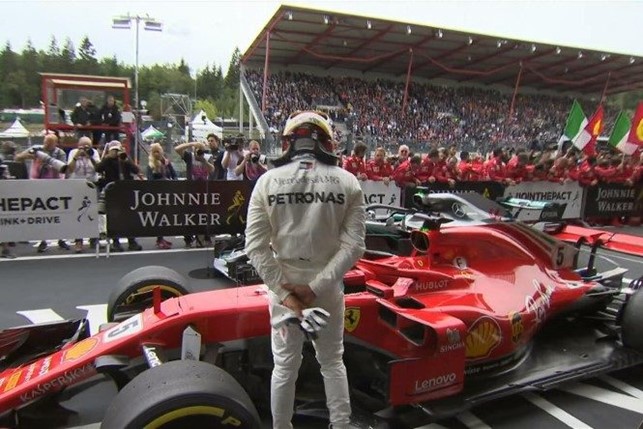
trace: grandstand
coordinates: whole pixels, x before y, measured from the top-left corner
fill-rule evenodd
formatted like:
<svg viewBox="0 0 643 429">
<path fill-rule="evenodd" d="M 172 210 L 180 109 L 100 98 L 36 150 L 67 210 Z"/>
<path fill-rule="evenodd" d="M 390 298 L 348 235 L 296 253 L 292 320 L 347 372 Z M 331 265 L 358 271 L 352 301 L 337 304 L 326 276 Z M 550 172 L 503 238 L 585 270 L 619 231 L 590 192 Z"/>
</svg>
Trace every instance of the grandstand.
<svg viewBox="0 0 643 429">
<path fill-rule="evenodd" d="M 431 146 L 455 144 L 466 149 L 484 150 L 497 145 L 524 146 L 535 140 L 545 143 L 556 140 L 561 133 L 571 102 L 576 97 L 589 113 L 607 96 L 627 91 L 643 89 L 643 58 L 565 46 L 557 46 L 361 16 L 283 5 L 268 22 L 242 57 L 242 90 L 256 124 L 268 138 L 275 135 L 290 111 L 307 108 L 320 108 L 330 112 L 349 146 L 354 138 L 391 146 L 404 142 L 414 144 L 419 151 Z M 606 108 L 606 123 L 611 122 L 618 112 Z"/>
</svg>

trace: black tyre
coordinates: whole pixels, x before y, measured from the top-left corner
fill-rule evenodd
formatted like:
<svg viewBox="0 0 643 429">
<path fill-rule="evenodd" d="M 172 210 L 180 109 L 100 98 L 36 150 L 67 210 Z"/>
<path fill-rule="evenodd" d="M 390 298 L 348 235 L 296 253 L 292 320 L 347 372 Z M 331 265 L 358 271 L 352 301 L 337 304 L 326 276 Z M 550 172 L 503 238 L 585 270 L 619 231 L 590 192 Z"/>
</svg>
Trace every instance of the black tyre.
<svg viewBox="0 0 643 429">
<path fill-rule="evenodd" d="M 174 270 L 161 266 L 145 266 L 132 271 L 121 278 L 116 287 L 111 293 L 108 300 L 107 317 L 108 322 L 119 322 L 153 305 L 153 291 L 155 287 L 160 287 L 162 300 L 185 295 L 191 293 L 185 278 Z"/>
<path fill-rule="evenodd" d="M 261 424 L 258 414 L 248 395 L 232 376 L 220 368 L 204 362 L 196 361 L 173 361 L 147 370 L 128 383 L 116 397 L 107 410 L 100 429 L 138 429 L 144 427 L 150 429 L 218 428 L 259 429 Z"/>
<path fill-rule="evenodd" d="M 643 290 L 639 289 L 627 301 L 624 308 L 621 323 L 623 344 L 628 347 L 643 353 Z"/>
</svg>

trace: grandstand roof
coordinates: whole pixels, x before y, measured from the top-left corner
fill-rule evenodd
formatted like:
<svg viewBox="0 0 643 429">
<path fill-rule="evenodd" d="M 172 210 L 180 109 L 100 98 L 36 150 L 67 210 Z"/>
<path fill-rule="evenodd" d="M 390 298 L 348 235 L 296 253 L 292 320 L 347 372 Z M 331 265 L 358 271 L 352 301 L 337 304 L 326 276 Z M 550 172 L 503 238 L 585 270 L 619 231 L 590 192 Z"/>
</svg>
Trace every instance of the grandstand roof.
<svg viewBox="0 0 643 429">
<path fill-rule="evenodd" d="M 299 65 L 328 69 L 350 69 L 365 73 L 380 73 L 401 77 L 406 77 L 412 55 L 411 76 L 426 79 L 444 78 L 464 83 L 495 84 L 514 87 L 522 67 L 520 85 L 540 90 L 567 91 L 600 95 L 605 88 L 608 95 L 633 90 L 643 90 L 643 57 L 612 53 L 491 36 L 362 16 L 282 5 L 257 36 L 242 58 L 242 63 L 248 68 L 263 68 L 266 60 L 266 34 L 270 32 L 269 45 L 269 67 Z"/>
</svg>

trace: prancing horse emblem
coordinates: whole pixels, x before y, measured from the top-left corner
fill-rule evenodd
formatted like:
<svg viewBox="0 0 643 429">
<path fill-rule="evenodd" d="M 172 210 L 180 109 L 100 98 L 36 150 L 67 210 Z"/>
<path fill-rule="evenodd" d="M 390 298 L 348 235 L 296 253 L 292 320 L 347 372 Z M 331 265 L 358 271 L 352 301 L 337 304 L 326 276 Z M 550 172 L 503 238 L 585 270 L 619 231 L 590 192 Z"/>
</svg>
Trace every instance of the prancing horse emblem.
<svg viewBox="0 0 643 429">
<path fill-rule="evenodd" d="M 359 324 L 361 312 L 359 307 L 349 307 L 345 309 L 344 322 L 345 330 L 349 332 L 353 332 Z"/>
</svg>

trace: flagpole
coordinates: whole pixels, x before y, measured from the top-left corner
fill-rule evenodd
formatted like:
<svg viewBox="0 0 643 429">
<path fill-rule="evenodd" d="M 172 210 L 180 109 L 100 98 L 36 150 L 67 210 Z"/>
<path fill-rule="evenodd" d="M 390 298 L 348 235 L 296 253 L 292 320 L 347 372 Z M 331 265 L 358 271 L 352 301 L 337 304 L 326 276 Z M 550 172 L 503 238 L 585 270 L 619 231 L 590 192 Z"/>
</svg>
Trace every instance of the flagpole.
<svg viewBox="0 0 643 429">
<path fill-rule="evenodd" d="M 606 94 L 611 76 L 611 72 L 608 72 L 608 74 L 605 85 L 603 91 L 601 95 L 600 104 L 603 104 L 605 100 Z"/>
</svg>

